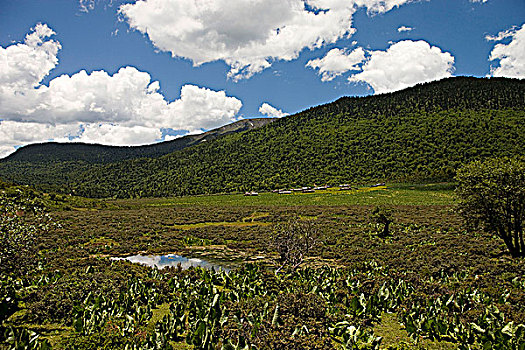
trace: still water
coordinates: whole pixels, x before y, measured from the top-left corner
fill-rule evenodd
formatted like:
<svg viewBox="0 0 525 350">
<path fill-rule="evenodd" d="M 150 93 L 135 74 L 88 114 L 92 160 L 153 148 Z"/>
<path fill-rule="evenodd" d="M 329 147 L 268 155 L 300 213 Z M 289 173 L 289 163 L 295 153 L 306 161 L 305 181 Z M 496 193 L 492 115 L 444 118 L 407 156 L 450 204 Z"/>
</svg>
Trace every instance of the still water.
<svg viewBox="0 0 525 350">
<path fill-rule="evenodd" d="M 227 266 L 197 258 L 189 258 L 173 254 L 169 254 L 167 255 L 136 255 L 120 258 L 122 257 L 114 257 L 110 260 L 127 260 L 133 263 L 137 263 L 160 269 L 171 266 L 176 267 L 180 264 L 182 269 L 187 269 L 191 267 L 200 267 L 208 269 L 222 270 L 227 272 L 232 269 Z"/>
</svg>

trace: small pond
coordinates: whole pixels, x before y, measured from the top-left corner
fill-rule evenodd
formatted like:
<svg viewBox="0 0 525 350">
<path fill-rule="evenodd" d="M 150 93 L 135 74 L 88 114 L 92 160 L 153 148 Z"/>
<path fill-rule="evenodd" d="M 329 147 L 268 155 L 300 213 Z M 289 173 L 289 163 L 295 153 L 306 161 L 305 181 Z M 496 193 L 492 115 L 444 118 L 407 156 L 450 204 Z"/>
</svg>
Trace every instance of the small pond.
<svg viewBox="0 0 525 350">
<path fill-rule="evenodd" d="M 182 269 L 187 269 L 191 267 L 200 267 L 208 269 L 223 270 L 227 272 L 231 270 L 231 267 L 225 266 L 228 264 L 221 265 L 220 263 L 212 262 L 197 258 L 189 258 L 174 254 L 170 254 L 166 255 L 136 255 L 125 257 L 114 257 L 109 259 L 114 260 L 127 260 L 133 263 L 137 263 L 160 269 L 167 267 L 176 267 L 180 264 Z"/>
</svg>

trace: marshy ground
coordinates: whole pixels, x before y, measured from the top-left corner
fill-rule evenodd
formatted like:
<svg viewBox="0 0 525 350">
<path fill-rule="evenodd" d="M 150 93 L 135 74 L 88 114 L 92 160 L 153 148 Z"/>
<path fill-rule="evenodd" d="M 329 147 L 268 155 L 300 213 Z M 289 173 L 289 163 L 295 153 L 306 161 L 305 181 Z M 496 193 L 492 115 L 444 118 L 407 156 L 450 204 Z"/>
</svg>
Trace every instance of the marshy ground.
<svg viewBox="0 0 525 350">
<path fill-rule="evenodd" d="M 122 346 L 131 341 L 144 345 L 161 330 L 170 335 L 164 343 L 177 349 L 202 347 L 203 327 L 216 344 L 226 345 L 226 339 L 245 340 L 259 348 L 320 349 L 341 347 L 354 334 L 357 348 L 373 347 L 373 339 L 382 336 L 381 348 L 456 348 L 469 340 L 474 348 L 506 339 L 502 329 L 511 322 L 515 325 L 525 322 L 525 267 L 522 260 L 510 259 L 501 240 L 484 233 L 466 231 L 455 210 L 453 192 L 447 184 L 368 188 L 352 191 L 284 195 L 265 193 L 258 196 L 222 195 L 172 198 L 99 201 L 88 202 L 81 208 L 54 211 L 50 215 L 59 224 L 38 237 L 39 253 L 46 263 L 39 276 L 48 276 L 48 281 L 26 291 L 19 311 L 8 320 L 12 326 L 36 331 L 58 348 L 79 348 Z M 300 272 L 277 276 L 267 268 L 275 266 L 277 255 L 270 247 L 275 225 L 293 218 L 313 221 L 320 230 L 321 242 L 305 261 Z M 225 262 L 242 267 L 229 277 L 191 270 L 166 269 L 159 272 L 123 261 L 110 261 L 109 257 L 139 254 L 176 254 Z M 376 205 L 384 205 L 392 211 L 394 222 L 391 227 L 392 236 L 381 237 L 369 216 Z M 218 295 L 221 313 L 216 323 L 199 326 L 204 306 L 214 301 L 213 295 Z M 131 295 L 135 300 L 117 313 L 111 301 L 122 303 Z M 91 326 L 90 316 L 98 315 L 97 307 L 103 308 L 108 316 L 101 317 Z M 494 334 L 492 341 L 475 327 Z M 175 317 L 184 319 L 175 328 Z M 125 321 L 126 313 L 134 322 Z M 359 329 L 358 336 L 349 326 Z M 103 302 L 93 295 L 104 296 Z"/>
</svg>

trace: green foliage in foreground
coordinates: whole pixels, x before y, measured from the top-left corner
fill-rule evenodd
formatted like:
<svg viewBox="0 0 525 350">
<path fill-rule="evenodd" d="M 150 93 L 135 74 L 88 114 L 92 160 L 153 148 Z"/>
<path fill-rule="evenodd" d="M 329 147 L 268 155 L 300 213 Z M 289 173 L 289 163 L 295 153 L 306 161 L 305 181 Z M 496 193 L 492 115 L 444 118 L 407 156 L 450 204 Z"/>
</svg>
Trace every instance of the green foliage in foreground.
<svg viewBox="0 0 525 350">
<path fill-rule="evenodd" d="M 374 263 L 367 263 L 356 269 L 332 268 L 305 268 L 289 273 L 276 274 L 251 264 L 228 273 L 198 269 L 183 271 L 173 269 L 165 271 L 150 270 L 143 278 L 132 278 L 117 296 L 89 294 L 75 303 L 71 317 L 69 334 L 63 336 L 57 347 L 80 349 L 172 349 L 174 345 L 184 342 L 198 349 L 378 349 L 382 339 L 373 334 L 373 325 L 381 320 L 381 313 L 395 312 L 411 338 L 416 340 L 423 336 L 430 339 L 455 343 L 459 349 L 485 348 L 490 349 L 522 349 L 525 344 L 525 325 L 508 321 L 498 307 L 505 304 L 507 296 L 496 300 L 476 288 L 450 290 L 441 296 L 416 294 L 414 286 L 401 275 L 392 276 L 392 272 Z M 437 282 L 443 286 L 457 285 L 469 277 L 467 273 L 443 275 L 423 283 L 430 285 Z M 152 316 L 158 306 L 168 304 L 168 310 L 162 318 L 151 323 Z M 14 346 L 12 335 L 27 331 L 11 327 L 5 332 L 12 336 L 3 340 Z M 64 276 L 58 276 L 47 281 L 50 285 L 59 283 Z M 96 274 L 99 267 L 92 267 L 86 273 Z M 124 265 L 131 263 L 115 262 Z"/>
<path fill-rule="evenodd" d="M 485 79 L 457 77 L 418 86 L 390 94 L 355 98 L 345 98 L 283 118 L 255 130 L 230 135 L 157 158 L 134 159 L 105 165 L 92 165 L 76 160 L 44 163 L 8 161 L 0 163 L 0 176 L 15 182 L 69 191 L 88 197 L 155 197 L 274 189 L 318 184 L 363 183 L 374 181 L 451 181 L 460 166 L 471 161 L 496 156 L 511 156 L 525 153 L 525 81 L 499 78 Z"/>
<path fill-rule="evenodd" d="M 30 190 L 11 187 L 4 183 L 0 183 L 2 189 L 0 193 L 0 343 L 8 342 L 13 349 L 46 349 L 48 345 L 46 341 L 40 343 L 38 334 L 25 330 L 20 330 L 4 326 L 4 322 L 19 309 L 20 296 L 19 291 L 31 284 L 31 278 L 36 271 L 40 269 L 41 259 L 37 254 L 36 243 L 36 237 L 39 232 L 47 229 L 50 222 L 48 217 L 42 211 L 43 201 Z M 22 217 L 32 215 L 31 223 L 26 222 Z"/>
<path fill-rule="evenodd" d="M 517 257 L 525 257 L 524 231 L 525 225 L 525 157 L 512 159 L 508 158 L 492 159 L 482 162 L 478 161 L 467 165 L 458 172 L 457 179 L 459 183 L 457 193 L 461 199 L 460 203 L 462 212 L 466 219 L 475 227 L 480 227 L 500 237 L 505 243 L 512 256 Z"/>
</svg>

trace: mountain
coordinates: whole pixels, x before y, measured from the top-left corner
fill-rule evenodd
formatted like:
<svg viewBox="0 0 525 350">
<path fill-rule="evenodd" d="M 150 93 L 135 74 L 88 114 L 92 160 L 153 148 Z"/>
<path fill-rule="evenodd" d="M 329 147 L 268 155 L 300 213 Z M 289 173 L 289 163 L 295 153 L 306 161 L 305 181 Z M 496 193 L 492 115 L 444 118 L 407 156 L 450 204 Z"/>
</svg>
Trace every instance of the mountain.
<svg viewBox="0 0 525 350">
<path fill-rule="evenodd" d="M 80 167 L 76 161 L 60 161 L 45 163 L 7 161 L 0 164 L 0 177 L 16 182 L 57 188 L 90 197 L 166 196 L 251 190 L 266 190 L 283 187 L 318 184 L 359 183 L 374 181 L 451 181 L 460 165 L 474 160 L 497 156 L 525 155 L 525 81 L 516 79 L 455 77 L 416 86 L 393 93 L 363 97 L 348 97 L 286 117 L 251 131 L 235 133 L 158 157 L 130 159 L 106 164 L 91 165 L 84 162 Z"/>
<path fill-rule="evenodd" d="M 28 145 L 20 148 L 15 152 L 4 159 L 0 159 L 0 178 L 24 185 L 32 185 L 42 190 L 48 190 L 56 192 L 71 192 L 70 184 L 83 176 L 82 174 L 99 168 L 105 164 L 140 158 L 154 158 L 224 136 L 234 133 L 247 131 L 273 122 L 276 118 L 256 118 L 241 120 L 213 130 L 197 135 L 189 135 L 169 141 L 142 146 L 131 146 L 125 147 L 78 143 L 60 143 L 52 142 Z"/>
<path fill-rule="evenodd" d="M 195 135 L 189 135 L 169 141 L 141 146 L 111 146 L 73 142 L 66 143 L 48 142 L 28 145 L 20 148 L 15 152 L 0 161 L 7 162 L 18 162 L 41 163 L 64 162 L 78 161 L 90 163 L 111 163 L 129 159 L 140 158 L 150 158 L 159 157 L 206 141 L 210 141 L 222 136 L 237 132 L 241 132 L 257 128 L 267 124 L 275 120 L 275 118 L 256 118 L 252 119 L 244 119 L 212 130 L 207 132 Z"/>
</svg>

